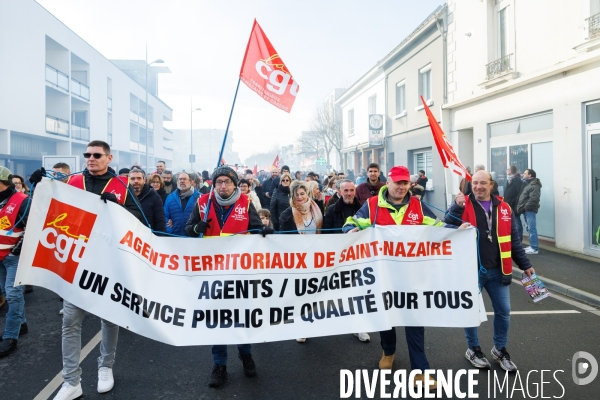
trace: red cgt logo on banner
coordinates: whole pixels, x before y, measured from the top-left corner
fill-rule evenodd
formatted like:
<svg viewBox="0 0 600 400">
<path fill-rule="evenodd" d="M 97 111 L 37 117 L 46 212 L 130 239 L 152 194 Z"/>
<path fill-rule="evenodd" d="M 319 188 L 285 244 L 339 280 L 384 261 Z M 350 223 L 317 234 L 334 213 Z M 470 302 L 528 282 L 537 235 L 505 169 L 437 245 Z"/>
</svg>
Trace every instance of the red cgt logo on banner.
<svg viewBox="0 0 600 400">
<path fill-rule="evenodd" d="M 34 267 L 43 268 L 55 273 L 67 282 L 72 283 L 77 269 L 84 252 L 96 219 L 96 215 L 56 200 L 52 198 L 47 214 L 41 239 L 37 247 L 33 262 Z"/>
<path fill-rule="evenodd" d="M 247 86 L 258 94 L 264 99 L 275 106 L 289 113 L 295 101 L 299 88 L 298 84 L 292 76 L 283 61 L 266 36 L 258 23 L 255 19 L 240 73 L 240 78 Z"/>
</svg>

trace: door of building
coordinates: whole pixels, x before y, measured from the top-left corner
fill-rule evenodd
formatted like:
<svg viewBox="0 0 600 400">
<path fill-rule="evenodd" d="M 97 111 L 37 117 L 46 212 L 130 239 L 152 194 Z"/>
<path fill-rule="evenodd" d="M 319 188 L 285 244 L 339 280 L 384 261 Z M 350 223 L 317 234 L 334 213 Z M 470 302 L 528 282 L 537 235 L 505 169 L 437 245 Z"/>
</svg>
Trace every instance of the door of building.
<svg viewBox="0 0 600 400">
<path fill-rule="evenodd" d="M 590 140 L 590 177 L 591 183 L 590 187 L 591 191 L 591 241 L 592 247 L 600 248 L 600 130 L 589 130 Z"/>
<path fill-rule="evenodd" d="M 554 195 L 553 150 L 553 142 L 545 142 L 543 143 L 531 143 L 531 165 L 542 185 L 540 202 L 540 206 L 536 220 L 538 235 L 550 238 L 555 238 Z"/>
</svg>

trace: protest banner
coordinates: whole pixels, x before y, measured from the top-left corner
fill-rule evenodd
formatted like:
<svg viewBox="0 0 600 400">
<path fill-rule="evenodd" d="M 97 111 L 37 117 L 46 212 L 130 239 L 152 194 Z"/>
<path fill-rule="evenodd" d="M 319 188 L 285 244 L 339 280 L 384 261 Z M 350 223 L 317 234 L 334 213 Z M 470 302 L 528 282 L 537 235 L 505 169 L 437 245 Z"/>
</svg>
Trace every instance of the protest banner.
<svg viewBox="0 0 600 400">
<path fill-rule="evenodd" d="M 32 284 L 48 288 L 75 305 L 143 336 L 173 345 L 196 345 L 252 343 L 358 332 L 386 330 L 393 326 L 428 326 L 451 327 L 478 326 L 486 316 L 478 292 L 475 229 L 459 230 L 425 226 L 378 226 L 355 233 L 323 235 L 243 235 L 206 239 L 156 236 L 120 205 L 102 202 L 97 196 L 56 181 L 45 179 L 36 188 L 16 279 L 17 284 Z M 247 210 L 235 209 L 232 217 Z"/>
</svg>

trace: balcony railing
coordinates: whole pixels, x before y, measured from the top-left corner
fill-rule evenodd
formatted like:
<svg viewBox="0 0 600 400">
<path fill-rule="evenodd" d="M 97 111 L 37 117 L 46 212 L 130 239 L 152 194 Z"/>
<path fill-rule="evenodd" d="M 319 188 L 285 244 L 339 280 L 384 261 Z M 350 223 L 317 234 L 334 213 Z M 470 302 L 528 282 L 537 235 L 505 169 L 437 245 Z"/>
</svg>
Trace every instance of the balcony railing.
<svg viewBox="0 0 600 400">
<path fill-rule="evenodd" d="M 83 127 L 73 124 L 71 128 L 71 138 L 86 141 L 90 141 L 90 135 L 89 128 L 87 127 Z"/>
<path fill-rule="evenodd" d="M 588 18 L 588 29 L 589 39 L 594 39 L 598 37 L 600 37 L 600 13 L 598 13 Z"/>
<path fill-rule="evenodd" d="M 173 133 L 172 131 L 168 129 L 163 127 L 163 130 L 168 133 L 172 135 Z"/>
<path fill-rule="evenodd" d="M 90 92 L 89 87 L 86 85 L 72 78 L 71 77 L 72 85 L 71 92 L 76 95 L 87 100 L 89 100 Z"/>
<path fill-rule="evenodd" d="M 130 142 L 130 150 L 138 151 L 139 150 L 139 146 L 137 142 L 131 141 Z"/>
<path fill-rule="evenodd" d="M 169 145 L 163 144 L 163 149 L 170 151 L 173 151 L 172 145 Z"/>
<path fill-rule="evenodd" d="M 55 134 L 68 137 L 69 135 L 69 122 L 65 120 L 55 117 L 46 114 L 46 132 Z"/>
<path fill-rule="evenodd" d="M 112 98 L 108 97 L 107 98 L 107 106 L 108 110 L 112 110 Z"/>
<path fill-rule="evenodd" d="M 511 61 L 513 54 L 509 54 L 490 63 L 486 65 L 486 79 L 489 80 L 512 70 L 512 63 Z"/>
<path fill-rule="evenodd" d="M 137 113 L 133 111 L 130 111 L 130 119 L 131 121 L 138 122 L 139 118 Z"/>
<path fill-rule="evenodd" d="M 67 75 L 59 71 L 50 65 L 46 64 L 46 81 L 50 83 L 67 91 L 69 90 L 69 79 Z"/>
</svg>

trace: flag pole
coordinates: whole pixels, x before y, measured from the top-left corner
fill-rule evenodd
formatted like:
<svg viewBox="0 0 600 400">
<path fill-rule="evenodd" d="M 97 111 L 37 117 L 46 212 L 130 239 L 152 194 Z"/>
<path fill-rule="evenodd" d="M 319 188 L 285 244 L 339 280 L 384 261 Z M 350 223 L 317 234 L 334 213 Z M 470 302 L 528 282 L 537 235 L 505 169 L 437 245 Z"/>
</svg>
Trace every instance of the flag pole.
<svg viewBox="0 0 600 400">
<path fill-rule="evenodd" d="M 220 153 L 220 157 L 218 159 L 216 168 L 219 168 L 222 156 L 224 152 L 224 149 L 228 135 L 230 124 L 240 85 L 241 79 L 240 75 L 236 88 L 234 98 L 232 104 L 228 121 L 226 128 L 226 130 L 222 144 Z M 206 212 L 205 210 L 203 221 L 206 222 L 209 213 L 211 202 L 212 197 L 214 190 L 215 182 L 212 182 L 212 186 L 207 203 Z M 200 234 L 199 237 L 202 238 L 204 234 Z"/>
</svg>

